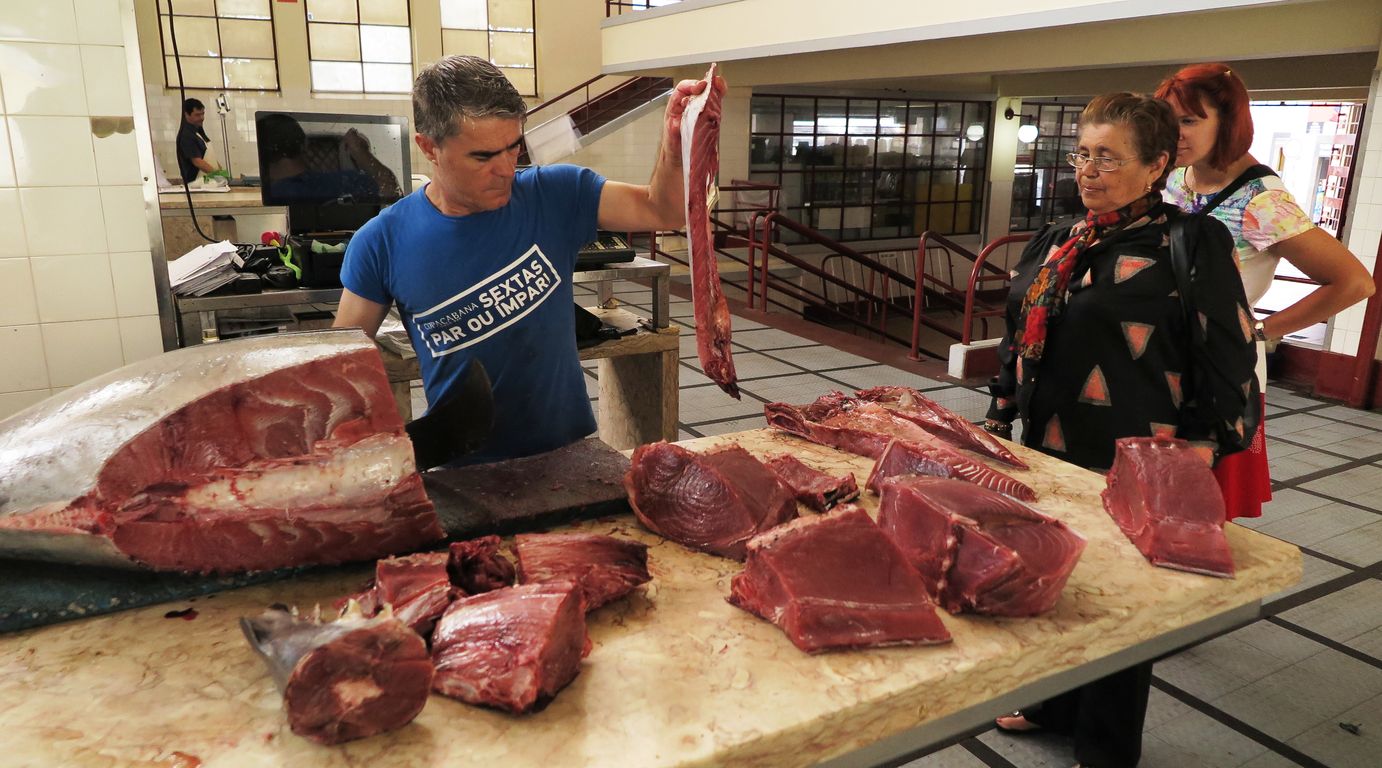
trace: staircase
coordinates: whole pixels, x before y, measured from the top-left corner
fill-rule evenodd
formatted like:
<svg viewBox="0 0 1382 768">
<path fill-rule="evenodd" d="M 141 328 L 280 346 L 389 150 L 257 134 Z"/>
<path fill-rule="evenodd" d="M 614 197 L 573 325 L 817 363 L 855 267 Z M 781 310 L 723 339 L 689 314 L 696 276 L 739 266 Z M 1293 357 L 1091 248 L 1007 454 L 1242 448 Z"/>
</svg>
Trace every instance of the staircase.
<svg viewBox="0 0 1382 768">
<path fill-rule="evenodd" d="M 559 131 L 564 131 L 566 119 L 575 133 L 575 145 L 582 148 L 609 134 L 650 111 L 661 107 L 665 98 L 673 88 L 672 79 L 663 77 L 631 77 L 610 87 L 608 82 L 600 82 L 610 76 L 599 75 L 527 111 L 530 135 L 539 136 L 554 126 Z M 519 165 L 531 165 L 526 146 L 519 159 Z"/>
</svg>

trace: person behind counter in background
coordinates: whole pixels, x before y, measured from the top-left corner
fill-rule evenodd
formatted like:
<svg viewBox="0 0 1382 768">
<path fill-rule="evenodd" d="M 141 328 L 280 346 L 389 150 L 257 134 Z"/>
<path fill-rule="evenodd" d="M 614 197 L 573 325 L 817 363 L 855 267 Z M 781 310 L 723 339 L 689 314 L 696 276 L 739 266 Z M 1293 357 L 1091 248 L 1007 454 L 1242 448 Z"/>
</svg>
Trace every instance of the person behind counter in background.
<svg viewBox="0 0 1382 768">
<path fill-rule="evenodd" d="M 1206 457 L 1242 450 L 1250 439 L 1261 407 L 1253 375 L 1255 352 L 1246 323 L 1248 310 L 1226 227 L 1209 217 L 1187 217 L 1185 227 L 1192 253 L 1191 302 L 1206 319 L 1202 333 L 1187 323 L 1167 245 L 1172 222 L 1183 214 L 1159 197 L 1176 150 L 1177 128 L 1171 109 L 1164 101 L 1126 92 L 1095 97 L 1081 114 L 1078 149 L 1069 155 L 1087 213 L 1080 222 L 1048 225 L 1025 248 L 1013 275 L 1006 311 L 1006 333 L 999 347 L 1001 371 L 990 387 L 995 397 L 985 427 L 991 432 L 1009 435 L 1014 417 L 1023 418 L 1023 444 L 1083 467 L 1105 471 L 1113 461 L 1116 438 L 1172 433 L 1203 448 Z M 1128 768 L 1138 763 L 1151 674 L 1150 662 L 1124 670 L 996 722 L 1003 731 L 1025 731 L 1040 727 L 1073 734 L 1076 757 L 1083 766 Z M 1181 392 L 1181 377 L 1190 368 L 1203 388 Z"/>
<path fill-rule="evenodd" d="M 589 169 L 567 164 L 515 170 L 522 145 L 526 104 L 498 68 L 477 57 L 449 56 L 421 71 L 413 86 L 415 142 L 434 168 L 431 182 L 371 219 L 350 241 L 341 275 L 344 289 L 334 326 L 359 326 L 372 337 L 395 302 L 417 355 L 429 404 L 443 402 L 474 359 L 481 360 L 493 383 L 495 418 L 489 442 L 466 460 L 475 463 L 532 455 L 570 444 L 596 430 L 577 352 L 574 325 L 572 278 L 578 249 L 595 237 L 597 227 L 619 231 L 656 231 L 684 226 L 684 197 L 679 123 L 688 98 L 704 89 L 700 81 L 681 81 L 666 106 L 664 138 L 648 186 L 609 181 Z"/>
<path fill-rule="evenodd" d="M 208 137 L 203 127 L 205 116 L 205 105 L 197 98 L 187 98 L 182 105 L 182 119 L 176 140 L 176 151 L 180 172 L 185 183 L 190 183 L 196 180 L 199 173 L 210 173 L 219 169 L 207 159 Z"/>
<path fill-rule="evenodd" d="M 1254 323 L 1258 342 L 1257 380 L 1265 394 L 1267 341 L 1319 323 L 1372 294 L 1375 286 L 1366 269 L 1339 241 L 1314 225 L 1272 170 L 1260 164 L 1248 151 L 1254 135 L 1248 92 L 1241 79 L 1222 63 L 1189 65 L 1161 83 L 1156 93 L 1173 107 L 1180 127 L 1176 169 L 1169 177 L 1164 199 L 1184 211 L 1208 214 L 1223 222 L 1232 234 L 1248 304 L 1254 307 L 1269 289 L 1279 260 L 1284 258 L 1321 286 L 1288 307 Z M 1260 422 L 1250 449 L 1219 462 L 1214 469 L 1224 494 L 1229 519 L 1260 516 L 1262 504 L 1271 499 L 1264 422 Z"/>
</svg>

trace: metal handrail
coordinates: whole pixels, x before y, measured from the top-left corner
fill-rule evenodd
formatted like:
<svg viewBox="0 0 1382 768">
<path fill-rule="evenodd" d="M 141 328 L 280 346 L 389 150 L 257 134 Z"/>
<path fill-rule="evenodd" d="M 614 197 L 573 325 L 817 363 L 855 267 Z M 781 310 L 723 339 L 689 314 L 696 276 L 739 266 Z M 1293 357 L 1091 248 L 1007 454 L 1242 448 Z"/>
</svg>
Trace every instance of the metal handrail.
<svg viewBox="0 0 1382 768">
<path fill-rule="evenodd" d="M 987 333 L 987 318 L 1002 314 L 1002 307 L 987 306 L 976 314 L 974 309 L 975 287 L 978 282 L 997 281 L 1006 281 L 1010 278 L 1004 270 L 987 262 L 988 257 L 997 247 L 1031 239 L 1032 233 L 1012 235 L 997 239 L 988 245 L 977 255 L 945 236 L 928 231 L 919 237 L 916 282 L 924 288 L 929 285 L 938 286 L 937 296 L 962 310 L 963 329 L 958 339 L 964 344 L 971 344 L 973 322 L 976 316 L 982 318 Z M 948 281 L 926 273 L 926 262 L 925 255 L 931 248 L 940 248 L 948 253 L 947 266 L 950 273 Z M 964 290 L 955 284 L 954 268 L 955 260 L 948 256 L 957 254 L 972 261 L 973 265 Z M 913 324 L 913 335 L 919 334 L 920 311 L 914 313 Z M 955 298 L 963 293 L 964 299 Z"/>
<path fill-rule="evenodd" d="M 986 267 L 993 269 L 992 265 L 987 264 L 988 258 L 997 248 L 1020 242 L 1032 240 L 1033 233 L 1009 234 L 992 241 L 983 248 L 975 259 L 966 287 L 961 344 L 968 345 L 972 342 L 973 321 L 976 316 L 985 317 L 985 333 L 987 334 L 987 317 L 1003 315 L 1005 309 L 1002 305 L 984 310 L 976 315 L 975 308 L 976 284 L 981 281 L 1010 280 L 1009 275 L 998 269 L 998 274 L 981 274 Z"/>
<path fill-rule="evenodd" d="M 938 359 L 942 356 L 921 349 L 919 325 L 923 325 L 957 340 L 961 337 L 958 332 L 921 315 L 921 304 L 913 301 L 914 330 L 911 339 L 905 339 L 889 332 L 883 320 L 887 314 L 879 312 L 880 322 L 875 325 L 871 311 L 873 306 L 881 306 L 889 299 L 876 293 L 874 287 L 879 279 L 893 282 L 916 291 L 916 284 L 913 278 L 870 257 L 860 251 L 833 240 L 814 229 L 776 212 L 754 216 L 750 252 L 756 262 L 761 252 L 756 283 L 759 304 L 765 309 L 769 302 L 768 290 L 771 284 L 774 289 L 795 298 L 802 295 L 818 300 L 812 303 L 828 313 L 877 333 L 884 338 L 909 346 L 912 359 L 921 359 L 922 354 Z M 856 286 L 805 261 L 786 250 L 773 246 L 774 230 L 779 227 L 788 230 L 810 242 L 827 247 L 834 254 L 870 270 L 870 278 L 868 287 Z M 826 283 L 834 285 L 855 296 L 871 309 L 865 321 L 832 307 L 826 297 L 807 293 L 798 286 L 790 286 L 782 281 L 773 282 L 768 260 L 774 257 L 819 279 L 824 291 Z"/>
<path fill-rule="evenodd" d="M 606 17 L 622 15 L 627 8 L 630 12 L 643 10 L 647 10 L 658 7 L 651 4 L 650 0 L 606 0 Z M 663 5 L 678 3 L 681 0 L 664 0 Z M 614 9 L 618 9 L 617 14 Z"/>
<path fill-rule="evenodd" d="M 550 98 L 540 104 L 528 109 L 525 113 L 525 118 L 530 118 L 539 111 L 546 109 L 584 89 L 584 101 L 582 106 L 586 106 L 594 101 L 614 93 L 645 78 L 641 76 L 632 76 L 617 84 L 592 96 L 590 87 L 599 81 L 607 77 L 614 77 L 614 75 L 600 74 L 570 88 L 558 95 Z"/>
</svg>

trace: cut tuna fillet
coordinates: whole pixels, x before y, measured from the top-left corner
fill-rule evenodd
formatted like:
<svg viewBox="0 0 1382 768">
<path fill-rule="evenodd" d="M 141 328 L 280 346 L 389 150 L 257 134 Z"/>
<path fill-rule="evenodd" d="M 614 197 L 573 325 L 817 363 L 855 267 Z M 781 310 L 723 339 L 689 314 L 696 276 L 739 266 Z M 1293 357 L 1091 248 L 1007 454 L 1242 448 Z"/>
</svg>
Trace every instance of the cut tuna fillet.
<svg viewBox="0 0 1382 768">
<path fill-rule="evenodd" d="M 740 398 L 731 351 L 731 319 L 721 286 L 710 220 L 710 203 L 718 174 L 718 144 L 724 89 L 716 83 L 716 65 L 712 64 L 705 78 L 706 88 L 699 94 L 690 98 L 682 114 L 680 126 L 682 160 L 692 297 L 698 356 L 706 376 L 734 398 Z"/>
<path fill-rule="evenodd" d="M 444 535 L 424 490 L 376 347 L 360 332 L 348 329 L 257 337 L 185 348 L 133 364 L 80 384 L 0 422 L 0 556 L 63 562 L 195 572 L 232 572 L 369 559 L 415 549 Z"/>
<path fill-rule="evenodd" d="M 819 512 L 823 512 L 839 503 L 851 501 L 858 497 L 859 491 L 853 473 L 848 473 L 842 477 L 836 477 L 815 469 L 788 454 L 780 454 L 771 458 L 765 463 L 793 493 L 798 501 Z"/>
<path fill-rule="evenodd" d="M 1124 533 L 1153 565 L 1216 576 L 1232 577 L 1235 571 L 1231 553 L 1223 530 L 1226 516 L 1222 493 L 1212 472 L 1187 441 L 1174 438 L 1133 437 L 1117 439 L 1115 460 L 1102 495 L 1103 505 Z"/>
<path fill-rule="evenodd" d="M 781 403 L 769 403 L 765 405 L 765 420 L 772 427 L 823 445 L 876 459 L 894 437 L 912 440 L 926 440 L 930 435 L 919 426 L 886 411 L 882 406 L 868 405 L 869 412 L 860 413 L 862 403 L 839 392 L 831 392 L 804 406 Z"/>
<path fill-rule="evenodd" d="M 431 640 L 436 674 L 432 685 L 436 692 L 468 703 L 523 713 L 545 704 L 577 676 L 581 659 L 590 651 L 580 590 L 574 583 L 551 582 L 503 588 L 454 601 L 438 623 Z"/>
<path fill-rule="evenodd" d="M 412 721 L 426 704 L 433 678 L 433 667 L 423 638 L 388 613 L 368 619 L 354 613 L 327 624 L 301 619 L 287 610 L 271 609 L 258 617 L 241 619 L 241 626 L 250 644 L 266 662 L 283 697 L 291 732 L 320 744 L 336 744 L 396 729 Z"/>
<path fill-rule="evenodd" d="M 1013 488 L 1026 486 L 959 453 L 918 423 L 920 417 L 908 417 L 890 407 L 849 397 L 839 392 L 831 392 L 804 406 L 781 403 L 765 404 L 765 418 L 770 426 L 817 443 L 876 459 L 882 456 L 891 441 L 898 440 L 925 447 L 933 460 L 947 466 L 953 476 L 1000 490 L 999 485 Z"/>
<path fill-rule="evenodd" d="M 433 552 L 381 559 L 376 565 L 375 588 L 376 600 L 379 604 L 392 606 L 394 616 L 424 636 L 429 636 L 434 624 L 457 594 L 447 572 L 448 552 Z"/>
<path fill-rule="evenodd" d="M 893 440 L 875 463 L 866 484 L 868 490 L 878 493 L 883 480 L 890 477 L 912 475 L 935 476 L 963 480 L 976 486 L 1000 492 L 1025 501 L 1035 501 L 1038 495 L 1032 488 L 1011 477 L 965 457 L 941 445 L 916 443 L 903 440 Z"/>
<path fill-rule="evenodd" d="M 956 480 L 934 477 L 901 477 L 883 481 L 878 524 L 919 571 L 929 591 L 945 609 L 953 613 L 967 612 L 1006 617 L 1034 616 L 1053 609 L 1084 548 L 1085 539 L 1062 523 L 1002 494 Z"/>
<path fill-rule="evenodd" d="M 745 568 L 732 579 L 729 602 L 779 626 L 798 648 L 809 653 L 832 650 L 893 645 L 942 643 L 950 640 L 950 634 L 937 616 L 922 579 L 901 552 L 860 507 L 846 504 L 827 514 L 796 520 L 752 539 Z"/>
<path fill-rule="evenodd" d="M 578 583 L 588 612 L 629 593 L 637 586 L 652 580 L 647 568 L 647 545 L 634 541 L 594 534 L 566 533 L 522 534 L 516 536 L 514 550 L 517 556 L 519 582 L 523 584 L 566 581 Z"/>
<path fill-rule="evenodd" d="M 790 490 L 763 463 L 738 445 L 699 454 L 673 444 L 660 442 L 637 447 L 624 482 L 631 504 L 639 521 L 652 531 L 688 547 L 743 561 L 749 538 L 797 516 L 797 506 Z"/>
<path fill-rule="evenodd" d="M 499 551 L 500 541 L 498 536 L 490 535 L 467 541 L 454 542 L 449 546 L 450 557 L 448 565 L 452 583 L 471 595 L 513 585 L 515 581 L 515 566 Z"/>
<path fill-rule="evenodd" d="M 958 415 L 926 397 L 915 389 L 899 386 L 882 386 L 855 392 L 859 400 L 883 404 L 898 415 L 911 421 L 935 436 L 956 447 L 974 451 L 1019 469 L 1027 469 L 1028 465 L 1014 454 L 999 440 Z"/>
</svg>

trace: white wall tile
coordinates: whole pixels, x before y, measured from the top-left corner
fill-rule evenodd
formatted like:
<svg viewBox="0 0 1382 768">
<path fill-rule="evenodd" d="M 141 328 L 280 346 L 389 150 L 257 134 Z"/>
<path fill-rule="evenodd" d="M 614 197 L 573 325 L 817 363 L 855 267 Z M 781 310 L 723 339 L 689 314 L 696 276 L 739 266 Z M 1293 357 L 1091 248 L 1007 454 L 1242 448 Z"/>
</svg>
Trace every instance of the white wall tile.
<svg viewBox="0 0 1382 768">
<path fill-rule="evenodd" d="M 29 260 L 23 257 L 18 258 L 0 258 L 0 326 L 37 323 L 39 319 Z"/>
<path fill-rule="evenodd" d="M 121 317 L 119 323 L 124 361 L 125 365 L 156 356 L 163 353 L 160 321 L 158 315 L 146 315 L 134 317 Z"/>
<path fill-rule="evenodd" d="M 30 406 L 47 398 L 51 394 L 49 389 L 39 389 L 17 392 L 0 392 L 0 419 L 7 418 Z"/>
<path fill-rule="evenodd" d="M 85 89 L 89 114 L 97 116 L 129 116 L 133 114 L 125 50 L 121 47 L 84 45 L 80 47 Z"/>
<path fill-rule="evenodd" d="M 105 137 L 91 136 L 95 157 L 98 181 L 103 185 L 124 185 L 141 184 L 143 179 L 139 163 L 139 156 L 134 131 L 126 133 L 115 132 Z"/>
<path fill-rule="evenodd" d="M 81 61 L 77 48 L 67 45 L 27 43 L 0 43 L 0 72 L 4 73 L 0 81 L 8 114 L 79 115 L 88 114 Z"/>
<path fill-rule="evenodd" d="M 145 250 L 151 248 L 142 186 L 102 186 L 100 190 L 105 221 L 106 238 L 110 252 Z"/>
<path fill-rule="evenodd" d="M 123 27 L 118 0 L 74 0 L 78 39 L 80 43 L 93 44 L 120 45 L 123 41 Z"/>
<path fill-rule="evenodd" d="M 19 200 L 19 191 L 15 189 L 0 189 L 0 257 L 27 256 L 29 252 L 25 236 L 25 230 Z"/>
<path fill-rule="evenodd" d="M 1346 330 L 1340 331 L 1336 330 L 1331 336 L 1329 346 L 1329 351 L 1344 355 L 1352 356 L 1356 354 L 1360 341 L 1360 332 L 1355 330 Z"/>
<path fill-rule="evenodd" d="M 1333 320 L 1333 328 L 1337 331 L 1347 332 L 1352 331 L 1356 332 L 1361 330 L 1363 322 L 1365 304 L 1361 302 L 1338 313 Z"/>
<path fill-rule="evenodd" d="M 6 120 L 11 139 L 11 147 L 17 183 L 21 186 L 88 186 L 97 184 L 96 162 L 92 147 L 89 118 L 73 116 L 21 116 L 9 116 Z"/>
<path fill-rule="evenodd" d="M 15 178 L 8 135 L 8 127 L 5 120 L 0 120 L 0 187 L 15 187 Z"/>
<path fill-rule="evenodd" d="M 146 315 L 157 315 L 158 311 L 153 272 L 152 255 L 148 251 L 110 253 L 110 267 L 114 290 L 117 315 L 123 317 Z"/>
<path fill-rule="evenodd" d="M 78 30 L 72 0 L 5 0 L 0 18 L 0 40 L 73 43 L 78 41 Z M 105 0 L 113 6 L 113 0 Z"/>
<path fill-rule="evenodd" d="M 0 366 L 0 392 L 12 392 L 41 389 L 46 389 L 50 386 L 43 345 L 43 341 L 39 325 L 0 326 L 0 360 L 5 360 L 5 365 Z"/>
<path fill-rule="evenodd" d="M 111 318 L 116 316 L 116 302 L 108 254 L 101 253 L 35 257 L 31 258 L 34 288 L 41 322 L 48 323 Z"/>
<path fill-rule="evenodd" d="M 45 187 L 19 189 L 26 238 L 30 256 L 104 252 L 109 250 L 106 239 L 106 228 L 102 217 L 101 190 L 95 187 Z"/>
<path fill-rule="evenodd" d="M 41 325 L 44 352 L 52 387 L 68 387 L 122 366 L 123 352 L 118 322 L 114 319 L 48 323 Z"/>
</svg>

